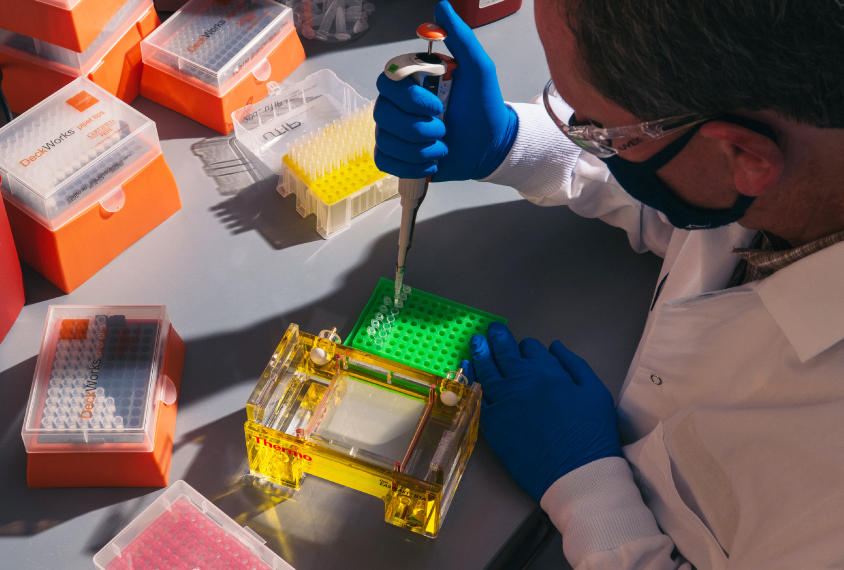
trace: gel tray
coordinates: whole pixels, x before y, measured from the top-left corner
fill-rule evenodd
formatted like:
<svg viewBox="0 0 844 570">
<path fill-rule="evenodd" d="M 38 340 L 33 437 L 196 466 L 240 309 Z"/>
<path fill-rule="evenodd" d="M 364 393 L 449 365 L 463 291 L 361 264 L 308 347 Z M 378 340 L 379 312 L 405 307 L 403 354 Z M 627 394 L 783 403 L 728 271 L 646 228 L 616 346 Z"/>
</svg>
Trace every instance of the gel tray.
<svg viewBox="0 0 844 570">
<path fill-rule="evenodd" d="M 367 330 L 371 321 L 375 319 L 384 297 L 392 298 L 394 293 L 394 281 L 381 278 L 373 294 L 346 341 L 346 345 L 441 376 L 459 369 L 462 361 L 470 359 L 469 343 L 473 335 L 486 333 L 488 325 L 495 320 L 507 324 L 506 319 L 427 293 L 413 289 L 391 327 L 387 336 L 382 338 L 381 345 Z"/>
</svg>

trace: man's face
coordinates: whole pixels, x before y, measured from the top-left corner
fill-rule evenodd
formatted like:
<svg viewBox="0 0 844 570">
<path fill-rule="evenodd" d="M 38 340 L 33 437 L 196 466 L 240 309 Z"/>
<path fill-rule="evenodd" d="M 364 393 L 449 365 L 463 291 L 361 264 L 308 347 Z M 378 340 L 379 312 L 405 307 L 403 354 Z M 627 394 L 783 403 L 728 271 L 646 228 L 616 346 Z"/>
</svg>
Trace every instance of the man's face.
<svg viewBox="0 0 844 570">
<path fill-rule="evenodd" d="M 559 0 L 535 0 L 536 24 L 555 86 L 563 98 L 574 110 L 578 121 L 589 120 L 606 128 L 634 125 L 642 120 L 603 97 L 584 79 L 580 71 L 581 61 L 574 38 L 562 14 Z M 658 176 L 683 200 L 699 207 L 717 209 L 729 209 L 739 196 L 731 181 L 731 177 L 717 151 L 716 142 L 697 134 L 679 155 L 658 171 Z M 619 157 L 634 162 L 640 162 L 652 156 L 682 135 L 684 131 L 660 139 L 628 138 L 613 140 L 613 146 L 619 150 Z"/>
</svg>

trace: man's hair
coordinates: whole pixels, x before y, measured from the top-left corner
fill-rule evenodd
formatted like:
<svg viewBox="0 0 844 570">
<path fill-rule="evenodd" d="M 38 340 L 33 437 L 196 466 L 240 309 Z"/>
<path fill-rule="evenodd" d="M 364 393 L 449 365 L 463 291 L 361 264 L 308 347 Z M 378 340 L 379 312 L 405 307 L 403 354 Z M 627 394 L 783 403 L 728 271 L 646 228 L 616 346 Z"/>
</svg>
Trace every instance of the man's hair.
<svg viewBox="0 0 844 570">
<path fill-rule="evenodd" d="M 789 119 L 823 128 L 844 128 L 844 0 L 570 0 L 564 4 L 563 15 L 573 33 L 582 60 L 584 77 L 605 97 L 643 120 L 653 120 L 691 112 L 713 114 L 722 112 L 772 110 Z"/>
</svg>

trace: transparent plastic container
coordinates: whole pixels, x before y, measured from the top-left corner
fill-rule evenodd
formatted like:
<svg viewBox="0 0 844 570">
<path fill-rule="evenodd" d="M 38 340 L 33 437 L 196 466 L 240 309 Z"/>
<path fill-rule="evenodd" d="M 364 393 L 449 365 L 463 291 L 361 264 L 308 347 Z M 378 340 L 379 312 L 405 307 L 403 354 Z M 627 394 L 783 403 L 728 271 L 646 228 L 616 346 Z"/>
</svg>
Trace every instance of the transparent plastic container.
<svg viewBox="0 0 844 570">
<path fill-rule="evenodd" d="M 290 565 L 266 547 L 262 538 L 247 527 L 242 527 L 181 479 L 172 485 L 113 539 L 94 556 L 95 567 L 99 570 L 137 570 L 141 568 L 181 569 L 270 570 L 294 570 Z"/>
<path fill-rule="evenodd" d="M 0 29 L 0 50 L 16 57 L 26 59 L 76 77 L 85 76 L 101 61 L 106 53 L 114 47 L 127 30 L 153 6 L 152 0 L 127 0 L 92 43 L 81 53 L 31 37 Z"/>
<path fill-rule="evenodd" d="M 334 331 L 323 331 L 317 336 L 301 332 L 296 324 L 291 324 L 247 402 L 246 442 L 251 473 L 270 481 L 298 491 L 307 473 L 383 499 L 385 522 L 434 539 L 438 534 L 477 438 L 481 392 L 480 383 L 470 385 L 460 369 L 437 375 L 345 345 Z"/>
<path fill-rule="evenodd" d="M 287 87 L 273 86 L 271 94 L 259 103 L 242 108 L 232 114 L 236 138 L 271 169 L 280 174 L 277 190 L 283 196 L 296 195 L 297 211 L 304 217 L 314 213 L 317 218 L 317 231 L 326 239 L 350 227 L 352 218 L 398 194 L 398 179 L 377 170 L 371 155 L 374 144 L 374 124 L 371 119 L 372 104 L 329 70 L 320 70 L 298 83 Z M 307 146 L 307 140 L 328 143 L 324 150 L 318 153 L 294 152 Z"/>
<path fill-rule="evenodd" d="M 284 4 L 293 8 L 296 28 L 300 35 L 306 39 L 329 42 L 343 42 L 348 41 L 364 33 L 370 26 L 370 21 L 376 5 L 370 1 L 354 0 L 279 0 Z"/>
<path fill-rule="evenodd" d="M 151 451 L 155 437 L 156 413 L 160 400 L 171 405 L 175 399 L 175 387 L 164 374 L 163 367 L 170 326 L 165 306 L 50 306 L 22 431 L 22 437 L 28 453 Z"/>
<path fill-rule="evenodd" d="M 0 129 L 0 189 L 3 195 L 49 229 L 55 230 L 98 201 L 106 207 L 109 195 L 160 153 L 160 145 L 154 122 L 86 78 L 79 78 Z"/>
<path fill-rule="evenodd" d="M 278 188 L 279 193 L 286 197 L 292 193 L 296 194 L 296 207 L 299 214 L 304 217 L 315 213 L 318 232 L 324 239 L 328 239 L 351 226 L 351 220 L 366 211 L 398 194 L 398 178 L 390 175 L 384 175 L 380 179 L 365 186 L 361 189 L 332 203 L 327 203 L 304 181 L 290 168 L 284 165 Z"/>
<path fill-rule="evenodd" d="M 291 9 L 270 0 L 232 0 L 225 2 L 214 0 L 191 0 L 142 42 L 142 55 L 145 65 L 152 66 L 220 97 L 246 73 L 253 72 L 259 79 L 262 75 L 261 66 L 266 66 L 266 75 L 270 72 L 265 56 L 293 30 Z"/>
<path fill-rule="evenodd" d="M 270 94 L 260 102 L 235 111 L 232 115 L 237 140 L 276 173 L 281 174 L 287 143 L 326 126 L 334 121 L 367 105 L 369 101 L 360 95 L 350 86 L 340 80 L 331 70 L 323 69 L 312 74 L 301 82 L 288 86 L 272 85 Z"/>
</svg>

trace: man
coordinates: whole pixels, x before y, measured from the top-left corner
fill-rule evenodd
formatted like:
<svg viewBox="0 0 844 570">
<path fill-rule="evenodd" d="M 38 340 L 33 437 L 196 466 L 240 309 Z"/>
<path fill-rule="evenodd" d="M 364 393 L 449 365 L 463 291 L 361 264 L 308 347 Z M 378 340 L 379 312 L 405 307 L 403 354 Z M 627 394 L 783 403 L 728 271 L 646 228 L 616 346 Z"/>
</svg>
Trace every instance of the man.
<svg viewBox="0 0 844 570">
<path fill-rule="evenodd" d="M 548 350 L 532 338 L 518 344 L 500 324 L 472 340 L 475 379 L 483 384 L 482 426 L 486 437 L 517 482 L 538 500 L 562 533 L 565 553 L 574 568 L 827 568 L 844 566 L 844 199 L 844 4 L 833 0 L 535 0 L 536 23 L 553 79 L 539 104 L 504 104 L 498 88 L 494 65 L 446 1 L 438 5 L 434 16 L 450 35 L 446 43 L 459 64 L 445 124 L 435 118 L 441 109 L 435 97 L 408 82 L 378 81 L 376 161 L 381 169 L 403 177 L 442 180 L 478 179 L 512 186 L 539 205 L 565 204 L 581 215 L 600 218 L 626 230 L 636 251 L 651 250 L 665 259 L 643 336 L 624 383 L 618 406 L 585 362 L 555 341 Z"/>
</svg>

